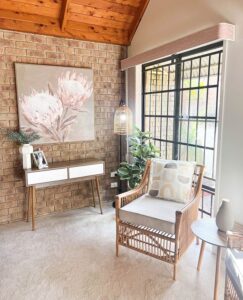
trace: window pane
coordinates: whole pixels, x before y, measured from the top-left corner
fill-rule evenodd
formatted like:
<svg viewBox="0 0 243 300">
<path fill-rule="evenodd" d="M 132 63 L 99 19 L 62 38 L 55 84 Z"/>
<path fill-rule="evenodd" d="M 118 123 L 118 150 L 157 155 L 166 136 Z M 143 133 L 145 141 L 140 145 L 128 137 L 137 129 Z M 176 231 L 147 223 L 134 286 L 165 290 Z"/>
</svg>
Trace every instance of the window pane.
<svg viewBox="0 0 243 300">
<path fill-rule="evenodd" d="M 198 115 L 200 116 L 204 116 L 202 117 L 206 116 L 206 112 L 207 98 L 207 89 L 203 89 L 205 88 L 199 90 L 199 100 Z"/>
<path fill-rule="evenodd" d="M 198 104 L 199 91 L 196 89 L 194 89 L 190 91 L 190 115 L 192 116 L 196 116 L 197 114 L 197 106 L 198 108 L 197 102 Z"/>
<path fill-rule="evenodd" d="M 206 148 L 205 153 L 205 165 L 206 167 L 205 172 L 205 176 L 212 177 L 213 173 L 213 164 L 214 166 L 213 159 L 213 150 L 207 150 Z"/>
<path fill-rule="evenodd" d="M 183 117 L 187 117 L 189 112 L 189 91 L 182 91 L 181 94 L 181 101 L 180 106 L 181 116 Z"/>
<path fill-rule="evenodd" d="M 188 122 L 186 121 L 181 121 L 180 124 L 180 142 L 187 143 L 188 127 Z"/>
<path fill-rule="evenodd" d="M 205 138 L 205 121 L 200 121 L 200 119 L 197 125 L 197 137 L 196 144 L 200 146 L 204 146 Z"/>
<path fill-rule="evenodd" d="M 171 143 L 167 143 L 167 155 L 166 159 L 171 160 L 173 159 L 173 144 Z"/>
<path fill-rule="evenodd" d="M 188 125 L 188 143 L 191 144 L 195 145 L 196 143 L 197 133 L 197 129 L 196 125 L 197 125 L 195 121 L 190 121 Z"/>
<path fill-rule="evenodd" d="M 167 118 L 161 118 L 161 124 L 162 122 L 161 129 L 161 138 L 162 140 L 166 140 L 167 136 Z"/>
<path fill-rule="evenodd" d="M 212 117 L 216 117 L 217 107 L 217 88 L 209 88 L 208 93 L 208 99 L 207 112 L 207 116 Z"/>
<path fill-rule="evenodd" d="M 173 127 L 174 123 L 174 119 L 172 118 L 168 118 L 167 136 L 167 140 L 172 141 L 173 141 L 173 129 L 174 129 Z"/>
<path fill-rule="evenodd" d="M 149 115 L 150 113 L 150 102 L 151 104 L 150 97 L 151 99 L 150 95 L 145 95 L 144 100 L 144 107 L 145 115 Z"/>
<path fill-rule="evenodd" d="M 162 93 L 162 115 L 167 115 L 167 106 L 168 102 L 167 101 L 168 97 L 168 93 Z"/>
<path fill-rule="evenodd" d="M 220 54 L 218 53 L 213 55 L 212 54 L 211 59 L 210 73 L 209 84 L 212 85 L 216 85 L 218 81 L 219 66 L 219 62 Z"/>
<path fill-rule="evenodd" d="M 168 105 L 168 114 L 170 115 L 174 115 L 174 110 L 175 100 L 175 96 L 174 92 L 170 93 L 169 92 Z"/>
<path fill-rule="evenodd" d="M 156 99 L 156 105 L 155 114 L 157 115 L 161 115 L 161 108 L 162 110 L 161 105 L 162 95 L 161 94 L 157 94 Z"/>
<path fill-rule="evenodd" d="M 215 135 L 214 137 L 215 131 L 215 123 L 213 122 L 208 121 L 206 124 L 206 147 L 210 147 L 212 148 L 214 147 Z"/>
</svg>

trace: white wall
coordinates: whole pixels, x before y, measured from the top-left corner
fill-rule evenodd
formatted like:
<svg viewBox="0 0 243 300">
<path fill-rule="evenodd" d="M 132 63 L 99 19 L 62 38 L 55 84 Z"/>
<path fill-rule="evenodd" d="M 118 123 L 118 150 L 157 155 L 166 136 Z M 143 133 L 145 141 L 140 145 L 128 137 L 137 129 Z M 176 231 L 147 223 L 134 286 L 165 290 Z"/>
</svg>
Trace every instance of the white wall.
<svg viewBox="0 0 243 300">
<path fill-rule="evenodd" d="M 225 54 L 225 63 L 224 92 L 221 96 L 222 113 L 220 126 L 221 130 L 221 135 L 219 139 L 219 169 L 217 189 L 218 201 L 223 197 L 231 199 L 233 204 L 235 215 L 237 221 L 243 223 L 243 0 L 160 0 L 150 0 L 148 7 L 129 48 L 129 57 L 161 45 L 200 30 L 207 28 L 220 22 L 228 22 L 236 25 L 236 42 L 227 42 Z"/>
</svg>

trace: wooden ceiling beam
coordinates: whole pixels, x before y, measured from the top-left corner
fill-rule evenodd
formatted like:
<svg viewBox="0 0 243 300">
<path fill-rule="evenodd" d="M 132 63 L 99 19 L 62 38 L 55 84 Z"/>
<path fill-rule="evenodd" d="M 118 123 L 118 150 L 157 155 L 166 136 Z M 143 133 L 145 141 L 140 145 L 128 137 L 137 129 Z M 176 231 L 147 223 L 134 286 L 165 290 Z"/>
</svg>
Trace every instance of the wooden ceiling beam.
<svg viewBox="0 0 243 300">
<path fill-rule="evenodd" d="M 74 29 L 80 31 L 88 33 L 90 32 L 91 33 L 104 34 L 113 36 L 114 35 L 124 40 L 124 39 L 128 39 L 128 31 L 109 27 L 102 26 L 90 25 L 85 23 L 70 21 L 68 21 L 67 24 L 66 28 L 70 29 Z"/>
<path fill-rule="evenodd" d="M 94 29 L 86 27 L 82 27 L 78 30 L 74 29 L 70 29 L 66 27 L 64 31 L 61 30 L 58 21 L 56 24 L 48 25 L 42 23 L 26 22 L 28 21 L 4 19 L 0 17 L 0 28 L 10 30 L 33 33 L 53 36 L 70 38 L 77 39 L 92 41 L 110 43 L 122 45 L 128 45 L 128 35 L 122 34 L 112 35 L 106 32 L 102 29 L 96 28 Z"/>
<path fill-rule="evenodd" d="M 111 11 L 118 13 L 127 15 L 131 15 L 136 16 L 137 12 L 137 8 L 133 6 L 115 3 L 113 1 L 113 3 L 103 0 L 98 0 L 100 1 L 94 0 L 72 0 L 72 2 L 73 4 L 82 5 L 98 9 L 101 9 Z"/>
<path fill-rule="evenodd" d="M 101 34 L 89 32 L 83 32 L 79 30 L 71 29 L 66 28 L 66 33 L 70 34 L 70 37 L 75 38 L 79 38 L 77 39 L 92 41 L 104 43 L 108 43 L 120 45 L 128 45 L 128 38 L 123 40 L 120 37 L 108 35 L 106 34 Z"/>
<path fill-rule="evenodd" d="M 69 5 L 71 1 L 69 0 L 63 0 L 62 6 L 60 14 L 60 24 L 61 30 L 64 30 L 67 22 L 68 16 L 68 11 Z"/>
<path fill-rule="evenodd" d="M 56 5 L 56 9 L 52 8 L 54 7 L 49 7 L 38 5 L 29 4 L 29 2 L 23 3 L 17 1 L 9 0 L 0 0 L 0 9 L 5 10 L 15 11 L 32 14 L 50 17 L 56 18 L 58 19 L 60 15 L 60 5 Z"/>
<path fill-rule="evenodd" d="M 92 25 L 92 24 L 94 25 L 110 27 L 120 29 L 129 30 L 130 26 L 130 24 L 129 23 L 115 20 L 110 20 L 98 17 L 90 16 L 77 13 L 71 13 L 73 14 L 69 14 L 69 16 L 68 20 L 70 21 L 74 21 L 78 22 L 82 21 L 84 23 Z"/>
<path fill-rule="evenodd" d="M 12 0 L 12 2 L 16 2 L 22 4 L 20 3 L 24 4 L 28 3 L 29 4 L 41 7 L 50 7 L 54 9 L 57 7 L 61 7 L 62 0 Z"/>
<path fill-rule="evenodd" d="M 53 18 L 49 17 L 31 14 L 24 13 L 16 11 L 1 10 L 0 8 L 0 18 L 8 20 L 25 21 L 25 22 L 36 23 L 46 25 L 55 25 L 55 26 L 59 25 L 58 19 Z"/>
<path fill-rule="evenodd" d="M 139 7 L 141 2 L 141 0 L 105 0 L 108 2 L 120 4 L 128 5 L 136 7 Z"/>
<path fill-rule="evenodd" d="M 119 21 L 124 22 L 132 23 L 135 17 L 131 15 L 128 15 L 111 11 L 105 9 L 95 8 L 83 5 L 77 4 L 71 2 L 70 5 L 69 10 L 70 14 L 74 13 L 78 13 L 90 16 L 98 17 L 106 19 Z"/>
</svg>

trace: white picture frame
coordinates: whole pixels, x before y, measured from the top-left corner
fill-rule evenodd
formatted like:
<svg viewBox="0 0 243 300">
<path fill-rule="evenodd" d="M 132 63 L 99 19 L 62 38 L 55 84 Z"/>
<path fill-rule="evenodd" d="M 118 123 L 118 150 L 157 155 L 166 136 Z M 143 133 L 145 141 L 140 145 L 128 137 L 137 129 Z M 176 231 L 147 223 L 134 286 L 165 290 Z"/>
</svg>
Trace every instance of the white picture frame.
<svg viewBox="0 0 243 300">
<path fill-rule="evenodd" d="M 45 156 L 43 151 L 41 150 L 37 150 L 39 151 L 34 151 L 32 154 L 33 161 L 35 165 L 38 169 L 48 168 L 48 163 Z"/>
</svg>

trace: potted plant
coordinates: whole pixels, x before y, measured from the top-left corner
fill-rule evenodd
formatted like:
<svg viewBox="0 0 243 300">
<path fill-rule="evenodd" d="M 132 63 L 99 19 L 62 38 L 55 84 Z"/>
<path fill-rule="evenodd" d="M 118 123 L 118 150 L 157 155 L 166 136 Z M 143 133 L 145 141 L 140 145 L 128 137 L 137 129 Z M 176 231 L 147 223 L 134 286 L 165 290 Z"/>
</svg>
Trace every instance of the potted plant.
<svg viewBox="0 0 243 300">
<path fill-rule="evenodd" d="M 118 170 L 118 175 L 120 178 L 120 180 L 126 180 L 130 189 L 132 189 L 137 186 L 140 182 L 142 178 L 145 169 L 146 161 L 151 158 L 157 157 L 160 152 L 154 145 L 151 141 L 151 137 L 149 132 L 143 132 L 137 128 L 135 128 L 135 134 L 129 139 L 129 143 L 130 153 L 132 157 L 131 163 L 125 162 L 120 163 L 120 166 Z"/>
<path fill-rule="evenodd" d="M 22 155 L 23 161 L 23 167 L 24 169 L 28 169 L 31 168 L 31 154 L 33 151 L 33 146 L 29 143 L 31 143 L 34 141 L 39 139 L 40 137 L 38 134 L 32 131 L 30 132 L 25 132 L 21 130 L 17 131 L 9 131 L 7 135 L 9 139 L 16 142 L 21 145 L 19 149 L 19 151 Z"/>
</svg>

